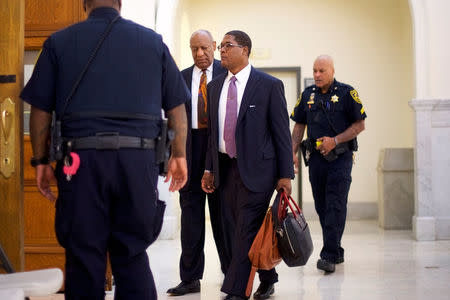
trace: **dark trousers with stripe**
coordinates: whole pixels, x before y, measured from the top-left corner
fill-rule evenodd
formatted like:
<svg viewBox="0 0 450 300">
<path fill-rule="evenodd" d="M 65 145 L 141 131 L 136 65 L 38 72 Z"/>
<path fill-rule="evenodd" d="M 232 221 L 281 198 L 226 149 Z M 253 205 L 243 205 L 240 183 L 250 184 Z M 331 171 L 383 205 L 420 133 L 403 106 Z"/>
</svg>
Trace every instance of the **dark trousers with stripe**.
<svg viewBox="0 0 450 300">
<path fill-rule="evenodd" d="M 66 266 L 65 297 L 69 300 L 96 300 L 104 299 L 105 278 L 107 255 L 109 253 L 112 270 L 116 286 L 115 299 L 129 299 L 148 300 L 157 298 L 156 290 L 146 251 L 159 232 L 155 225 L 159 217 L 157 211 L 157 191 L 158 169 L 154 162 L 154 150 L 123 149 L 125 150 L 77 150 L 81 160 L 78 172 L 68 182 L 62 171 L 61 163 L 57 165 L 56 171 L 59 193 L 57 201 L 55 227 L 58 240 L 66 251 Z"/>
<path fill-rule="evenodd" d="M 204 250 L 205 236 L 205 202 L 207 196 L 212 231 L 219 257 L 222 272 L 225 274 L 229 265 L 230 259 L 224 251 L 222 227 L 220 208 L 220 203 L 216 192 L 207 195 L 201 188 L 201 179 L 203 175 L 207 145 L 207 129 L 194 130 L 191 130 L 192 144 L 192 156 L 190 176 L 187 188 L 180 192 L 181 220 L 181 238 L 182 252 L 180 260 L 180 274 L 181 280 L 189 282 L 195 280 L 202 279 L 204 270 L 205 260 Z"/>
<path fill-rule="evenodd" d="M 344 250 L 341 245 L 341 241 L 345 226 L 347 211 L 347 202 L 351 181 L 351 173 L 353 161 L 351 151 L 347 151 L 332 162 L 327 162 L 318 152 L 314 152 L 311 156 L 309 168 L 309 178 L 311 183 L 316 212 L 318 213 L 322 229 L 323 241 L 323 247 L 320 254 L 320 257 L 334 263 L 340 258 L 344 258 Z"/>
<path fill-rule="evenodd" d="M 245 298 L 245 292 L 251 268 L 251 263 L 248 256 L 249 251 L 258 231 L 262 224 L 270 202 L 273 191 L 262 193 L 252 192 L 246 188 L 241 179 L 238 168 L 236 159 L 232 159 L 224 154 L 219 154 L 220 184 L 219 188 L 225 240 L 225 249 L 232 259 L 224 280 L 221 291 L 230 295 L 240 296 Z M 278 281 L 278 275 L 274 269 L 269 270 L 258 270 L 259 276 L 261 282 L 274 283 Z"/>
</svg>

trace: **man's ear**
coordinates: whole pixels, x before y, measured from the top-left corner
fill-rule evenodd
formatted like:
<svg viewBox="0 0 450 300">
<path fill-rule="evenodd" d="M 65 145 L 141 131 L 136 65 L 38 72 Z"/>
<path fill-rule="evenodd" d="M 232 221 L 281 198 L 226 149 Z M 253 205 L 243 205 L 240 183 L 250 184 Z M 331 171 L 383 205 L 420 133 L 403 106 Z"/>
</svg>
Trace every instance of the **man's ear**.
<svg viewBox="0 0 450 300">
<path fill-rule="evenodd" d="M 217 48 L 216 47 L 216 41 L 213 41 L 212 46 L 213 46 L 213 50 L 214 52 Z"/>
<path fill-rule="evenodd" d="M 249 56 L 249 50 L 248 46 L 245 46 L 241 49 L 243 49 L 244 53 L 248 58 Z"/>
</svg>

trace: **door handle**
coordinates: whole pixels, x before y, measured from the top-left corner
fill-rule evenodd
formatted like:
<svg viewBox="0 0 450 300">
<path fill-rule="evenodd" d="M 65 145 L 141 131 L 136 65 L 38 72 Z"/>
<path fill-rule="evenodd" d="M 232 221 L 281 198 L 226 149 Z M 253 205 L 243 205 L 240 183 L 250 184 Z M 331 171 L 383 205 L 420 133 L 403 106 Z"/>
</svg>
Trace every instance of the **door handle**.
<svg viewBox="0 0 450 300">
<path fill-rule="evenodd" d="M 7 110 L 6 109 L 1 112 L 1 118 L 2 130 L 5 144 L 8 144 L 9 137 L 11 132 L 13 121 L 13 117 L 11 113 Z"/>
<path fill-rule="evenodd" d="M 1 129 L 0 138 L 0 172 L 8 179 L 15 170 L 16 153 L 15 148 L 16 129 L 15 122 L 15 116 L 16 118 L 15 109 L 15 104 L 11 98 L 5 98 L 0 104 L 0 125 Z"/>
</svg>

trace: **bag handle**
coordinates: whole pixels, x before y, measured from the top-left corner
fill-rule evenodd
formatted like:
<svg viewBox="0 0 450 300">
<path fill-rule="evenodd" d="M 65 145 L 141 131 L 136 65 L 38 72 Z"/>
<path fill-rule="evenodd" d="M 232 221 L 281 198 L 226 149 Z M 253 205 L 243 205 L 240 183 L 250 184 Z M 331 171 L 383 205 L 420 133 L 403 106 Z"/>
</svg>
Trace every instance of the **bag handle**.
<svg viewBox="0 0 450 300">
<path fill-rule="evenodd" d="M 302 211 L 298 205 L 293 199 L 290 195 L 288 197 L 284 191 L 282 191 L 280 197 L 280 202 L 278 208 L 278 220 L 282 220 L 286 217 L 287 211 L 288 206 L 296 219 L 298 215 L 302 214 Z"/>
</svg>

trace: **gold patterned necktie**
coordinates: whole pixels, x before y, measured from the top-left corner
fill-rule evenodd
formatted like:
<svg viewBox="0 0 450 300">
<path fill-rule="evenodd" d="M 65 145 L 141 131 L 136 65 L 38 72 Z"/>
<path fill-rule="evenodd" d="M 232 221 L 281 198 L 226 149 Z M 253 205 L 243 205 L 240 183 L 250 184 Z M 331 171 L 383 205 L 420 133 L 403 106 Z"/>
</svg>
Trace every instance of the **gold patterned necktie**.
<svg viewBox="0 0 450 300">
<path fill-rule="evenodd" d="M 199 88 L 198 93 L 198 102 L 197 106 L 198 118 L 198 129 L 207 128 L 207 79 L 206 70 L 202 70 L 202 74 L 200 80 Z"/>
</svg>

